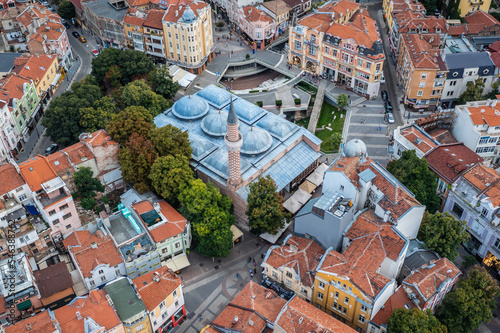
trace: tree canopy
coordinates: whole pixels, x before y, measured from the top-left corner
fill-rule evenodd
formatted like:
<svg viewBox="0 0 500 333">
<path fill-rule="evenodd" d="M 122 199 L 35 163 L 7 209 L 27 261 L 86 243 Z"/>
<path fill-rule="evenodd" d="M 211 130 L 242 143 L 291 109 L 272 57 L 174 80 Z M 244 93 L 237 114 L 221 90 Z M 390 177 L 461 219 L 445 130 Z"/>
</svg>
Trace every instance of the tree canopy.
<svg viewBox="0 0 500 333">
<path fill-rule="evenodd" d="M 112 121 L 119 111 L 113 100 L 109 97 L 106 96 L 95 102 L 93 106 L 80 109 L 80 126 L 87 132 L 93 132 L 98 130 L 103 129 Z"/>
<path fill-rule="evenodd" d="M 74 83 L 71 87 L 72 91 L 67 91 L 54 99 L 51 103 L 42 120 L 42 124 L 46 127 L 47 134 L 53 141 L 66 146 L 76 143 L 80 134 L 87 130 L 80 125 L 81 113 L 81 109 L 93 106 L 96 101 L 100 99 L 102 95 L 98 86 L 92 84 L 88 84 L 86 79 Z"/>
<path fill-rule="evenodd" d="M 231 225 L 234 224 L 231 201 L 227 196 L 221 194 L 217 188 L 211 183 L 206 184 L 199 179 L 191 181 L 189 185 L 183 189 L 179 195 L 179 201 L 181 205 L 180 211 L 182 215 L 192 222 L 193 230 L 193 236 L 196 251 L 203 255 L 210 257 L 225 257 L 229 255 L 232 244 L 233 235 L 230 229 Z"/>
<path fill-rule="evenodd" d="M 172 104 L 162 96 L 152 91 L 151 87 L 147 84 L 144 79 L 132 81 L 122 88 L 118 96 L 118 102 L 121 108 L 125 108 L 131 106 L 141 106 L 147 109 L 153 117 L 168 109 Z"/>
<path fill-rule="evenodd" d="M 172 155 L 174 156 L 181 155 L 185 157 L 189 160 L 191 158 L 192 150 L 190 144 L 189 137 L 187 131 L 182 131 L 178 128 L 169 124 L 163 127 L 152 129 L 150 135 L 152 141 L 159 156 L 163 156 Z"/>
<path fill-rule="evenodd" d="M 388 320 L 388 325 L 387 332 L 390 333 L 447 333 L 448 331 L 446 326 L 442 325 L 436 317 L 432 314 L 431 310 L 423 311 L 419 309 L 396 309 Z"/>
<path fill-rule="evenodd" d="M 93 177 L 93 170 L 89 167 L 80 167 L 73 177 L 74 182 L 77 189 L 77 196 L 81 199 L 81 203 L 82 207 L 89 210 L 94 208 L 96 202 L 95 198 L 96 196 L 96 192 L 104 192 L 105 188 L 99 180 Z"/>
<path fill-rule="evenodd" d="M 68 20 L 72 19 L 75 15 L 75 8 L 73 4 L 71 2 L 67 0 L 63 0 L 58 6 L 57 11 L 60 17 L 64 19 Z"/>
<path fill-rule="evenodd" d="M 465 221 L 455 219 L 452 215 L 445 213 L 444 214 L 437 212 L 433 214 L 426 212 L 422 221 L 418 235 L 418 239 L 425 243 L 426 247 L 437 252 L 442 257 L 446 257 L 452 261 L 457 257 L 460 244 L 467 242 L 471 235 L 466 231 L 468 227 Z"/>
<path fill-rule="evenodd" d="M 283 227 L 285 221 L 289 218 L 289 214 L 286 213 L 283 208 L 283 199 L 277 192 L 277 187 L 272 178 L 269 175 L 265 177 L 259 177 L 257 181 L 250 183 L 249 187 L 250 191 L 247 201 L 247 211 L 246 213 L 249 219 L 249 225 L 254 233 L 258 234 L 265 233 L 276 234 L 279 228 Z"/>
<path fill-rule="evenodd" d="M 189 186 L 190 182 L 194 180 L 194 175 L 189 165 L 189 160 L 186 156 L 180 155 L 173 156 L 171 155 L 159 157 L 153 163 L 149 177 L 152 185 L 156 192 L 172 205 L 177 207 L 178 203 L 178 196 L 183 189 Z"/>
<path fill-rule="evenodd" d="M 173 82 L 171 77 L 166 67 L 160 67 L 162 68 L 157 68 L 148 75 L 148 80 L 154 92 L 161 95 L 167 99 L 171 99 L 174 97 L 180 86 L 177 82 Z"/>
<path fill-rule="evenodd" d="M 341 95 L 337 96 L 337 105 L 339 109 L 339 111 L 343 111 L 348 105 L 349 101 L 348 96 L 344 94 L 339 94 Z"/>
<path fill-rule="evenodd" d="M 467 82 L 466 86 L 466 90 L 460 95 L 457 101 L 458 104 L 461 105 L 471 101 L 478 101 L 483 99 L 482 96 L 485 86 L 484 81 L 483 83 L 482 78 L 480 78 L 473 82 Z"/>
<path fill-rule="evenodd" d="M 119 112 L 117 116 L 110 122 L 106 128 L 107 133 L 116 141 L 122 145 L 124 145 L 129 139 L 134 132 L 145 137 L 149 138 L 149 131 L 156 127 L 152 121 L 153 117 L 148 110 L 140 106 L 131 106 Z"/>
<path fill-rule="evenodd" d="M 437 183 L 435 175 L 429 170 L 427 161 L 423 158 L 419 159 L 414 150 L 409 150 L 403 152 L 401 157 L 397 160 L 390 161 L 387 166 L 387 170 L 392 174 L 415 195 L 416 199 L 422 204 L 426 206 L 427 210 L 432 213 L 437 211 L 440 206 L 440 198 L 436 195 Z"/>
<path fill-rule="evenodd" d="M 440 321 L 447 326 L 450 332 L 465 333 L 471 332 L 483 322 L 488 322 L 492 317 L 492 311 L 496 306 L 496 302 L 495 297 L 500 295 L 500 288 L 497 281 L 488 273 L 484 267 L 475 266 L 467 272 L 466 277 L 459 281 L 457 288 L 446 295 L 443 302 L 437 312 L 437 316 Z"/>
<path fill-rule="evenodd" d="M 112 48 L 106 48 L 97 57 L 92 60 L 92 74 L 98 83 L 102 84 L 107 74 L 112 66 L 118 66 L 121 76 L 121 83 L 125 85 L 134 79 L 145 76 L 154 69 L 154 64 L 144 52 L 129 50 L 124 50 Z M 116 73 L 113 73 L 112 77 L 116 79 Z"/>
</svg>

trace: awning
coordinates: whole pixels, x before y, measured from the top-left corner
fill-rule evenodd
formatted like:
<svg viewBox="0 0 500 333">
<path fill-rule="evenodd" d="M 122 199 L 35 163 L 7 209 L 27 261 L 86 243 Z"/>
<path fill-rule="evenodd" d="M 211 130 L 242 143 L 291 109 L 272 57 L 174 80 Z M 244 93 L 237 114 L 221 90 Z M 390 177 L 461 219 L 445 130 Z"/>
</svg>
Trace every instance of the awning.
<svg viewBox="0 0 500 333">
<path fill-rule="evenodd" d="M 289 211 L 293 214 L 294 214 L 299 211 L 306 202 L 310 199 L 312 195 L 305 191 L 299 188 L 293 195 L 284 202 L 283 206 Z"/>
<path fill-rule="evenodd" d="M 308 193 L 312 193 L 317 187 L 317 186 L 310 182 L 311 181 L 305 180 L 299 187 L 299 188 Z"/>
<path fill-rule="evenodd" d="M 234 225 L 233 224 L 230 228 L 230 229 L 233 234 L 233 241 L 234 241 L 240 238 L 243 234 L 241 230 Z"/>
<path fill-rule="evenodd" d="M 17 304 L 17 307 L 19 311 L 25 310 L 30 308 L 32 307 L 32 303 L 30 299 L 29 299 L 25 301 Z"/>
<path fill-rule="evenodd" d="M 321 185 L 323 181 L 323 175 L 316 171 L 313 172 L 313 173 L 309 175 L 306 179 L 312 183 L 317 186 Z"/>
<path fill-rule="evenodd" d="M 166 266 L 175 272 L 180 270 L 191 265 L 187 257 L 188 256 L 184 254 L 179 256 L 178 256 L 166 262 L 162 262 L 162 266 Z"/>
<path fill-rule="evenodd" d="M 32 205 L 27 205 L 25 206 L 28 211 L 30 214 L 31 215 L 38 215 L 39 213 L 37 209 Z"/>
<path fill-rule="evenodd" d="M 285 224 L 283 228 L 278 229 L 277 233 L 274 235 L 267 233 L 261 234 L 260 237 L 261 238 L 271 243 L 271 244 L 275 244 L 276 242 L 284 232 L 290 225 L 292 222 L 292 220 L 289 221 L 289 222 Z"/>
<path fill-rule="evenodd" d="M 61 74 L 57 74 L 54 78 L 54 79 L 51 83 L 51 85 L 56 85 L 58 83 L 61 76 Z"/>
</svg>

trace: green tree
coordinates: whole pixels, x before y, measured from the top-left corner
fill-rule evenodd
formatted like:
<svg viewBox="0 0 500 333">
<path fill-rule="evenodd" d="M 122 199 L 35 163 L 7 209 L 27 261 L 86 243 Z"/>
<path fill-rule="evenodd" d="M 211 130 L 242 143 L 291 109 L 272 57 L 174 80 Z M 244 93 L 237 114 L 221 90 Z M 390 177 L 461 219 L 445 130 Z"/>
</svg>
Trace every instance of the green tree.
<svg viewBox="0 0 500 333">
<path fill-rule="evenodd" d="M 215 22 L 217 23 L 215 24 L 218 29 L 219 27 L 219 31 L 224 27 L 224 23 L 221 21 L 217 21 L 219 22 Z"/>
<path fill-rule="evenodd" d="M 396 309 L 388 320 L 388 327 L 387 332 L 390 333 L 447 333 L 448 331 L 446 326 L 442 325 L 429 309 L 425 312 L 419 309 Z"/>
<path fill-rule="evenodd" d="M 163 156 L 172 155 L 174 156 L 181 155 L 185 157 L 189 160 L 191 158 L 192 150 L 189 139 L 188 132 L 186 131 L 182 131 L 176 127 L 169 124 L 160 128 L 156 128 L 150 131 L 150 136 L 152 141 L 159 156 Z"/>
<path fill-rule="evenodd" d="M 113 88 L 117 88 L 121 86 L 122 75 L 120 71 L 120 67 L 118 65 L 114 65 L 109 68 L 109 69 L 105 76 L 105 81 L 109 83 Z"/>
<path fill-rule="evenodd" d="M 106 75 L 112 66 L 118 66 L 122 77 L 120 82 L 124 85 L 135 79 L 146 75 L 154 69 L 154 65 L 153 63 L 144 52 L 129 50 L 123 50 L 112 48 L 105 48 L 100 54 L 100 55 L 92 60 L 92 74 L 98 83 L 102 84 Z"/>
<path fill-rule="evenodd" d="M 180 86 L 177 82 L 173 82 L 171 77 L 166 67 L 162 67 L 160 68 L 158 67 L 148 75 L 148 80 L 154 92 L 161 95 L 167 99 L 171 99 L 174 97 Z"/>
<path fill-rule="evenodd" d="M 80 167 L 76 173 L 73 176 L 74 183 L 78 190 L 78 195 L 83 198 L 92 198 L 96 196 L 96 192 L 104 192 L 105 188 L 99 180 L 93 177 L 93 170 L 89 167 Z"/>
<path fill-rule="evenodd" d="M 432 213 L 437 211 L 440 206 L 440 199 L 436 194 L 437 182 L 433 173 L 429 170 L 427 161 L 423 158 L 419 160 L 414 150 L 409 150 L 403 152 L 401 157 L 397 160 L 390 161 L 387 166 L 387 170 L 392 174 L 415 195 L 416 199 L 422 204 L 426 206 L 427 210 Z"/>
<path fill-rule="evenodd" d="M 477 101 L 481 100 L 485 85 L 481 78 L 480 78 L 473 82 L 467 82 L 466 86 L 466 90 L 460 95 L 457 101 L 458 105 L 464 104 L 467 102 L 473 101 Z"/>
<path fill-rule="evenodd" d="M 348 105 L 349 101 L 348 96 L 344 94 L 340 94 L 337 98 L 337 105 L 340 111 L 342 112 Z"/>
<path fill-rule="evenodd" d="M 66 146 L 78 142 L 78 136 L 86 130 L 80 125 L 81 114 L 80 110 L 84 108 L 90 107 L 98 100 L 102 97 L 99 86 L 88 84 L 85 79 L 79 82 L 75 82 L 71 87 L 72 91 L 65 91 L 62 95 L 55 98 L 51 103 L 42 120 L 42 124 L 46 127 L 47 134 L 53 141 Z"/>
<path fill-rule="evenodd" d="M 492 311 L 496 306 L 496 302 L 495 297 L 500 295 L 500 288 L 497 281 L 488 273 L 484 267 L 475 266 L 467 272 L 466 277 L 459 281 L 457 288 L 446 295 L 442 304 L 438 309 L 437 314 L 438 319 L 446 326 L 450 332 L 465 333 L 471 332 L 483 322 L 488 322 L 492 317 Z"/>
<path fill-rule="evenodd" d="M 57 11 L 60 17 L 64 19 L 68 20 L 72 19 L 75 15 L 75 8 L 73 4 L 69 1 L 67 0 L 63 0 L 59 5 L 57 9 Z"/>
<path fill-rule="evenodd" d="M 123 109 L 130 106 L 141 106 L 147 109 L 154 116 L 155 116 L 168 109 L 172 104 L 164 98 L 164 97 L 153 92 L 145 80 L 142 79 L 131 82 L 122 88 L 118 100 L 120 105 Z"/>
<path fill-rule="evenodd" d="M 455 219 L 453 216 L 446 213 L 443 214 L 439 212 L 433 214 L 426 212 L 422 221 L 418 235 L 418 239 L 425 243 L 426 247 L 437 252 L 442 257 L 446 257 L 452 261 L 457 257 L 460 244 L 467 242 L 471 235 L 466 231 L 468 228 L 465 221 Z"/>
<path fill-rule="evenodd" d="M 152 143 L 146 136 L 133 132 L 123 148 L 121 148 L 118 155 L 124 180 L 131 183 L 138 192 L 141 193 L 150 190 L 150 184 L 149 175 L 151 171 L 151 167 L 156 160 L 157 156 Z"/>
<path fill-rule="evenodd" d="M 333 149 L 338 149 L 342 141 L 342 133 L 338 132 L 334 132 L 328 139 L 328 142 L 335 148 Z"/>
<path fill-rule="evenodd" d="M 169 155 L 167 156 L 158 157 L 153 164 L 149 176 L 152 186 L 156 192 L 172 205 L 177 206 L 179 193 L 185 188 L 189 186 L 190 182 L 194 180 L 194 175 L 189 165 L 189 159 L 182 155 L 177 155 L 175 156 Z"/>
<path fill-rule="evenodd" d="M 142 136 L 149 138 L 149 131 L 155 127 L 154 123 L 152 122 L 153 118 L 149 111 L 143 107 L 139 106 L 131 106 L 118 113 L 118 115 L 107 125 L 106 130 L 107 132 L 114 140 L 123 145 L 127 142 L 133 133 L 136 133 Z"/>
<path fill-rule="evenodd" d="M 184 188 L 179 195 L 180 209 L 181 214 L 191 221 L 193 226 L 193 238 L 196 245 L 196 251 L 203 255 L 211 257 L 226 257 L 230 252 L 233 235 L 230 229 L 231 225 L 234 224 L 234 218 L 232 214 L 232 208 L 230 198 L 221 194 L 217 188 L 211 183 L 207 184 L 203 183 L 199 178 L 191 181 L 189 185 Z"/>
<path fill-rule="evenodd" d="M 276 234 L 279 228 L 283 228 L 285 221 L 289 218 L 289 214 L 286 213 L 283 208 L 283 199 L 277 192 L 277 187 L 273 179 L 269 175 L 265 177 L 259 177 L 257 181 L 250 183 L 249 187 L 250 191 L 247 201 L 247 209 L 246 213 L 249 219 L 249 225 L 254 233 L 258 234 L 265 233 Z"/>
<path fill-rule="evenodd" d="M 109 97 L 105 96 L 99 100 L 94 103 L 93 107 L 89 107 L 80 109 L 80 127 L 85 131 L 91 133 L 100 129 L 104 129 L 112 121 L 119 111 L 113 100 Z"/>
</svg>

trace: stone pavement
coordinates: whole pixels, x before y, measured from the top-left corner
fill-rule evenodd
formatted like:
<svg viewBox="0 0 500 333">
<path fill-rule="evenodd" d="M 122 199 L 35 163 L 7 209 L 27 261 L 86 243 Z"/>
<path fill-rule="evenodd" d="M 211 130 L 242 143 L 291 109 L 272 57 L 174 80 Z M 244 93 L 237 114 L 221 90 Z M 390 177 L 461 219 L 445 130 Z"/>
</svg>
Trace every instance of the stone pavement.
<svg viewBox="0 0 500 333">
<path fill-rule="evenodd" d="M 325 92 L 325 89 L 328 81 L 326 80 L 322 80 L 319 85 L 318 90 L 312 112 L 310 117 L 310 121 L 308 126 L 308 130 L 313 134 L 315 134 L 319 118 L 321 113 L 321 109 L 323 104 Z"/>
</svg>

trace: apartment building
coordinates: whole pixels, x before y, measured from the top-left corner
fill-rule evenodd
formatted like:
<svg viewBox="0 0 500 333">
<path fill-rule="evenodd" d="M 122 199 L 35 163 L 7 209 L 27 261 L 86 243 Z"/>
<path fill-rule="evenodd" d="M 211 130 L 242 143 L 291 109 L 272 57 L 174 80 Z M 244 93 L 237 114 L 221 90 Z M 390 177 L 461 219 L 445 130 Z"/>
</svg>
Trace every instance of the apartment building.
<svg viewBox="0 0 500 333">
<path fill-rule="evenodd" d="M 90 29 L 93 33 L 99 45 L 106 47 L 121 48 L 127 46 L 124 30 L 124 18 L 128 9 L 128 3 L 124 0 L 114 0 L 110 1 L 106 0 L 93 0 L 89 1 L 80 1 L 83 15 L 82 29 Z"/>
<path fill-rule="evenodd" d="M 402 34 L 400 49 L 397 61 L 397 74 L 398 82 L 403 86 L 404 96 L 404 102 L 407 108 L 414 110 L 435 110 L 439 104 L 448 70 L 446 63 L 441 59 L 439 46 L 440 44 L 440 34 Z"/>
<path fill-rule="evenodd" d="M 311 8 L 312 1 L 310 0 L 284 0 L 287 5 L 291 8 L 291 12 L 296 15 L 299 16 L 304 14 L 308 12 Z"/>
<path fill-rule="evenodd" d="M 6 101 L 0 99 L 0 165 L 6 162 L 8 158 L 14 157 L 14 152 L 18 143 L 20 139 L 20 136 L 15 125 L 13 118 Z"/>
<path fill-rule="evenodd" d="M 154 62 L 165 63 L 166 57 L 164 41 L 164 36 L 162 19 L 165 14 L 165 10 L 159 9 L 151 9 L 147 14 L 144 20 L 143 25 L 144 46 L 146 54 L 147 54 L 152 58 Z"/>
<path fill-rule="evenodd" d="M 384 55 L 380 38 L 375 22 L 364 9 L 357 10 L 358 4 L 343 1 L 336 5 L 328 3 L 318 8 L 314 13 L 299 20 L 297 25 L 290 30 L 289 35 L 290 52 L 288 61 L 293 65 L 336 82 L 357 93 L 370 97 L 378 95 L 383 67 Z M 339 14 L 337 10 L 341 3 L 346 8 L 344 12 Z"/>
<path fill-rule="evenodd" d="M 464 17 L 465 22 L 466 20 L 468 35 L 476 37 L 482 36 L 480 37 L 496 36 L 500 35 L 500 22 L 496 19 L 490 14 L 486 11 L 481 10 L 477 10 L 477 11 Z"/>
<path fill-rule="evenodd" d="M 274 0 L 272 1 L 264 2 L 256 6 L 256 8 L 268 14 L 273 20 L 275 24 L 276 28 L 276 35 L 280 35 L 288 29 L 289 25 L 289 21 L 291 18 L 291 8 L 282 0 Z"/>
<path fill-rule="evenodd" d="M 487 13 L 489 10 L 491 4 L 491 0 L 459 0 L 459 5 L 458 9 L 460 10 L 460 16 L 463 17 L 467 16 L 476 12 L 481 11 Z"/>
<path fill-rule="evenodd" d="M 41 54 L 56 55 L 59 63 L 64 69 L 65 72 L 68 71 L 70 66 L 74 59 L 71 46 L 68 39 L 66 28 L 60 22 L 47 22 L 34 31 L 32 35 L 28 36 L 27 41 L 28 49 L 31 54 Z"/>
<path fill-rule="evenodd" d="M 310 239 L 289 235 L 284 241 L 282 246 L 273 245 L 267 252 L 262 265 L 264 269 L 263 274 L 267 280 L 294 293 L 308 302 L 312 301 L 313 294 L 314 274 L 325 252 L 323 248 L 312 239 Z"/>
<path fill-rule="evenodd" d="M 167 9 L 163 18 L 163 30 L 165 41 L 165 53 L 168 61 L 190 71 L 192 73 L 201 74 L 205 67 L 206 61 L 210 62 L 214 55 L 215 44 L 213 38 L 212 16 L 210 6 L 204 2 L 200 1 L 195 1 L 185 5 L 172 4 Z"/>
<path fill-rule="evenodd" d="M 410 150 L 414 150 L 418 158 L 423 158 L 425 154 L 429 152 L 440 145 L 440 143 L 419 126 L 415 124 L 410 124 L 408 125 L 399 126 L 394 130 L 393 137 L 394 135 L 393 151 L 392 158 L 399 159 L 404 151 Z"/>
<path fill-rule="evenodd" d="M 124 18 L 124 30 L 127 42 L 127 46 L 137 51 L 145 52 L 144 41 L 144 27 L 143 27 L 146 17 L 146 13 L 138 10 L 129 9 L 126 16 Z"/>
<path fill-rule="evenodd" d="M 250 41 L 254 49 L 264 50 L 265 46 L 274 40 L 276 32 L 276 24 L 272 17 L 265 12 L 260 10 L 253 6 L 251 5 L 239 8 L 238 23 L 240 30 Z"/>
<path fill-rule="evenodd" d="M 36 283 L 40 292 L 40 300 L 43 306 L 52 310 L 59 308 L 69 303 L 76 297 L 73 287 L 73 282 L 66 262 L 62 261 L 54 265 L 49 266 L 43 269 L 39 270 L 33 272 Z"/>
<path fill-rule="evenodd" d="M 426 12 L 425 6 L 420 2 L 416 0 L 383 0 L 383 5 L 384 17 L 387 22 L 389 30 L 393 29 L 394 16 L 401 13 L 408 11 L 412 11 L 410 12 L 425 14 Z"/>
</svg>

